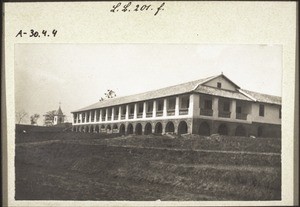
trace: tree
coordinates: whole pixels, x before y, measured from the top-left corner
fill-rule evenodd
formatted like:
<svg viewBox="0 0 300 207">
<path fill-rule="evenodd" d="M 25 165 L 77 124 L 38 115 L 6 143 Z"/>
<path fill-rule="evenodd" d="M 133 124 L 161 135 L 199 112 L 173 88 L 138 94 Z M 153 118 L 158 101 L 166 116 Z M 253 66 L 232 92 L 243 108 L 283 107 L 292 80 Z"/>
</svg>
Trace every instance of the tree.
<svg viewBox="0 0 300 207">
<path fill-rule="evenodd" d="M 19 111 L 16 111 L 15 117 L 17 119 L 15 120 L 17 124 L 22 124 L 20 123 L 24 122 L 24 120 L 28 117 L 28 113 L 23 110 Z"/>
<path fill-rule="evenodd" d="M 37 120 L 39 119 L 40 115 L 39 114 L 35 114 L 31 116 L 30 115 L 30 119 L 31 125 L 37 125 Z"/>
<path fill-rule="evenodd" d="M 109 88 L 105 94 L 104 93 L 105 97 L 106 98 L 101 97 L 99 100 L 99 101 L 103 101 L 103 100 L 112 98 L 116 97 L 116 93 L 112 90 L 110 89 Z"/>
<path fill-rule="evenodd" d="M 54 110 L 47 112 L 44 116 L 44 125 L 48 126 L 52 126 L 54 122 L 54 118 L 55 116 L 56 110 Z"/>
</svg>

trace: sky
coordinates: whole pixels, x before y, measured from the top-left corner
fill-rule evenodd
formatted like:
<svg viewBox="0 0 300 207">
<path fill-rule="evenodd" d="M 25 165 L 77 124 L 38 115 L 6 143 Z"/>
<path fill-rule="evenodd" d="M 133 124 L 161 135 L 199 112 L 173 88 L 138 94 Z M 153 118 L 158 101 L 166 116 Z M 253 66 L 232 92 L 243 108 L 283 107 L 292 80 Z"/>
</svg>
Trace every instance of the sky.
<svg viewBox="0 0 300 207">
<path fill-rule="evenodd" d="M 29 116 L 37 113 L 42 115 L 49 111 L 58 109 L 59 104 L 68 121 L 72 121 L 70 112 L 98 102 L 108 89 L 114 90 L 118 96 L 132 95 L 138 93 L 217 75 L 222 73 L 239 86 L 244 89 L 272 95 L 281 96 L 282 60 L 282 47 L 278 45 L 230 45 L 178 44 L 15 44 L 15 111 L 26 111 L 29 115 L 26 121 L 29 125 Z M 38 124 L 43 126 L 43 118 L 39 118 Z"/>
</svg>

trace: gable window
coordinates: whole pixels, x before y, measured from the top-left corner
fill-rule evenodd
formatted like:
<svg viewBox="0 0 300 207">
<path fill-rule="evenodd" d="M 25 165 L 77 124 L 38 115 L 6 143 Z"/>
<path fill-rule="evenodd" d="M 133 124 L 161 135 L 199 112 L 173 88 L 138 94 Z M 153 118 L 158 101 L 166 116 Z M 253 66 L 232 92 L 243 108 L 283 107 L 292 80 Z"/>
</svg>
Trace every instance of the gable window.
<svg viewBox="0 0 300 207">
<path fill-rule="evenodd" d="M 221 82 L 217 82 L 217 87 L 220 88 L 221 88 L 222 85 Z"/>
<path fill-rule="evenodd" d="M 264 105 L 260 104 L 259 107 L 259 116 L 264 116 L 265 110 Z"/>
</svg>

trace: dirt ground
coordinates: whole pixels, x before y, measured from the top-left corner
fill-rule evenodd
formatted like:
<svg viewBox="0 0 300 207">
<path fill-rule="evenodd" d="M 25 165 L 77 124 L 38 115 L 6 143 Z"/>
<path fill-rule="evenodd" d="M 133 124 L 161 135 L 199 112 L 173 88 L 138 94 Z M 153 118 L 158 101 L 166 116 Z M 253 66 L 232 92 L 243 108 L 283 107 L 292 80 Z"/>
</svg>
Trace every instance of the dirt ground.
<svg viewBox="0 0 300 207">
<path fill-rule="evenodd" d="M 183 137 L 171 138 L 166 136 L 130 137 L 99 137 L 99 135 L 93 135 L 73 133 L 53 133 L 18 134 L 16 141 L 16 192 L 15 199 L 20 200 L 127 200 L 131 201 L 180 200 L 184 201 L 193 200 L 281 200 L 281 170 L 280 141 L 274 139 L 254 140 L 247 138 L 232 138 L 222 141 L 223 137 L 216 140 L 209 137 Z"/>
</svg>

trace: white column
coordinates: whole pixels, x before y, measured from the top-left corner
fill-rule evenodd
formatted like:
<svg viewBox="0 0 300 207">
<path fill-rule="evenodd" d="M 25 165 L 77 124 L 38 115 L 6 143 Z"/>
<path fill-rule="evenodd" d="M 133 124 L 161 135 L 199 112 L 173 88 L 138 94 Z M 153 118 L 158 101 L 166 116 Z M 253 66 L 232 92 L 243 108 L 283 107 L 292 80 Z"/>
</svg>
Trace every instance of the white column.
<svg viewBox="0 0 300 207">
<path fill-rule="evenodd" d="M 212 105 L 213 113 L 213 117 L 216 118 L 218 117 L 218 102 L 219 98 L 217 97 L 213 97 L 212 103 L 213 101 Z"/>
<path fill-rule="evenodd" d="M 127 103 L 126 108 L 125 120 L 128 120 L 129 118 L 129 105 Z"/>
<path fill-rule="evenodd" d="M 79 119 L 79 113 L 75 113 L 77 114 L 76 117 L 76 123 L 78 123 Z"/>
<path fill-rule="evenodd" d="M 145 118 L 146 118 L 146 114 L 147 108 L 146 100 L 143 104 L 143 113 L 142 117 Z"/>
<path fill-rule="evenodd" d="M 164 99 L 163 108 L 163 117 L 166 117 L 167 115 L 167 98 Z"/>
<path fill-rule="evenodd" d="M 95 110 L 94 113 L 94 122 L 97 122 L 97 110 Z"/>
<path fill-rule="evenodd" d="M 122 106 L 119 106 L 118 120 L 121 120 L 121 118 Z"/>
<path fill-rule="evenodd" d="M 179 99 L 180 101 L 179 96 L 176 97 L 175 108 L 175 116 L 179 116 Z M 175 126 L 175 128 L 176 128 L 176 127 Z"/>
<path fill-rule="evenodd" d="M 199 94 L 191 94 L 189 98 L 189 115 L 195 117 L 195 116 L 199 116 L 200 114 L 200 103 Z"/>
<path fill-rule="evenodd" d="M 157 102 L 155 99 L 153 102 L 153 115 L 151 116 L 156 117 L 156 112 Z"/>
<path fill-rule="evenodd" d="M 99 114 L 100 112 L 99 118 L 99 122 L 102 122 L 102 109 L 100 109 Z"/>
<path fill-rule="evenodd" d="M 112 107 L 111 114 L 112 112 L 111 116 L 111 120 L 114 120 L 114 115 L 115 107 Z"/>
<path fill-rule="evenodd" d="M 79 114 L 80 123 L 82 123 L 83 122 L 82 117 L 82 113 Z"/>
<path fill-rule="evenodd" d="M 230 111 L 231 113 L 230 118 L 232 119 L 236 119 L 236 100 L 232 100 L 231 103 L 231 107 Z"/>
<path fill-rule="evenodd" d="M 189 101 L 189 107 L 188 114 L 189 116 L 193 116 L 194 102 L 194 98 L 193 94 L 190 94 Z"/>
<path fill-rule="evenodd" d="M 91 122 L 92 116 L 92 111 L 90 111 L 89 122 Z"/>
<path fill-rule="evenodd" d="M 108 119 L 108 108 L 106 108 L 105 120 L 107 123 Z"/>
<path fill-rule="evenodd" d="M 134 119 L 137 119 L 137 103 L 135 103 L 134 106 Z"/>
</svg>

